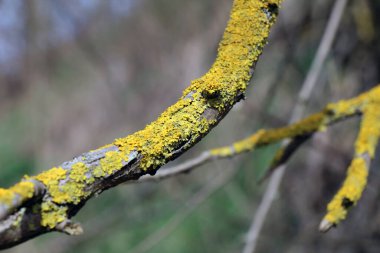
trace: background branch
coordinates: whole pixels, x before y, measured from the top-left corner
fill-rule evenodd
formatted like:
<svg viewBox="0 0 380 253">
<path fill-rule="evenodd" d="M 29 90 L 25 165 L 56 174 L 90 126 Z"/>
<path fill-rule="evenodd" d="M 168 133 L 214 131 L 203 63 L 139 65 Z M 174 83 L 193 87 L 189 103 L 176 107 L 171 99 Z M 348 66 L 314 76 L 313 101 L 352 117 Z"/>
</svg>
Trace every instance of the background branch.
<svg viewBox="0 0 380 253">
<path fill-rule="evenodd" d="M 311 96 L 313 89 L 317 82 L 317 79 L 321 71 L 323 63 L 324 63 L 331 48 L 334 39 L 342 16 L 348 0 L 337 0 L 334 5 L 316 54 L 310 69 L 302 85 L 289 121 L 291 123 L 301 118 L 305 109 L 305 104 Z M 285 171 L 286 167 L 285 165 L 280 165 L 276 170 L 269 180 L 267 187 L 260 204 L 255 214 L 247 234 L 245 245 L 242 251 L 244 253 L 254 253 L 257 245 L 257 240 L 261 231 L 269 211 L 277 193 Z M 287 146 L 289 142 L 285 141 L 282 146 Z"/>
</svg>

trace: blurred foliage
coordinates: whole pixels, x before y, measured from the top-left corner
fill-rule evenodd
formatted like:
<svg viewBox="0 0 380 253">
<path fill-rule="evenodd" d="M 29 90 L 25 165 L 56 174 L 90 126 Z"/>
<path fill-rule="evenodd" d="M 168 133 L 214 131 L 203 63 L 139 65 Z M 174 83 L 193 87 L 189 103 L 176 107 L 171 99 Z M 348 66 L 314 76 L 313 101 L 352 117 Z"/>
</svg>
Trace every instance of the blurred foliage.
<svg viewBox="0 0 380 253">
<path fill-rule="evenodd" d="M 228 18 L 232 0 L 183 1 L 155 0 L 102 1 L 97 0 L 65 1 L 61 0 L 1 0 L 0 6 L 0 97 L 0 185 L 6 187 L 16 182 L 25 174 L 34 174 L 141 128 L 177 99 L 190 81 L 204 73 L 212 62 L 216 52 L 216 47 Z M 205 165 L 192 173 L 157 183 L 119 186 L 88 202 L 75 219 L 83 223 L 86 234 L 78 237 L 69 237 L 59 234 L 50 234 L 18 246 L 5 252 L 128 252 L 137 245 L 147 243 L 148 236 L 165 227 L 170 231 L 149 252 L 237 252 L 241 250 L 245 235 L 265 186 L 255 183 L 276 151 L 275 145 L 250 154 L 246 154 L 227 161 L 220 161 Z M 317 227 L 327 204 L 342 180 L 353 150 L 352 146 L 357 128 L 357 121 L 352 120 L 315 136 L 292 160 L 285 178 L 279 198 L 276 202 L 259 240 L 259 252 L 379 252 L 380 221 L 379 202 L 380 174 L 374 169 L 380 165 L 379 160 L 373 163 L 368 190 L 346 222 L 325 236 L 318 233 Z M 198 154 L 203 150 L 226 144 L 250 134 L 258 128 L 281 126 L 287 121 L 298 91 L 312 61 L 334 1 L 285 0 L 276 26 L 257 68 L 245 101 L 237 105 L 215 130 L 173 165 Z M 380 72 L 380 27 L 380 4 L 376 1 L 351 1 L 345 12 L 333 49 L 318 82 L 318 87 L 308 105 L 308 112 L 318 111 L 328 102 L 350 97 L 378 83 Z M 204 193 L 204 188 L 229 169 L 237 172 L 220 188 L 198 205 L 176 226 L 168 227 L 170 220 L 179 216 L 190 207 L 189 200 Z"/>
</svg>

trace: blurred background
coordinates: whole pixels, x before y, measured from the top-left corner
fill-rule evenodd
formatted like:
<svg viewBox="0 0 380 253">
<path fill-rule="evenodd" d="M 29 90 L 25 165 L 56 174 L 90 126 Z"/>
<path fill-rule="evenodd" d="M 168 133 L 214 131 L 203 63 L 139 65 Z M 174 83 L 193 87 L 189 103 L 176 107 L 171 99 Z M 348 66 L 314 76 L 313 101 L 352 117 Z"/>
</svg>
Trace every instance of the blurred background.
<svg viewBox="0 0 380 253">
<path fill-rule="evenodd" d="M 156 118 L 166 107 L 175 102 L 189 82 L 205 73 L 213 61 L 233 0 L 107 0 L 0 0 L 0 187 L 9 187 L 26 174 L 33 175 L 68 160 L 77 155 L 132 133 Z M 111 252 L 241 252 L 247 232 L 266 185 L 256 183 L 269 164 L 278 145 L 273 145 L 232 159 L 209 163 L 191 173 L 156 183 L 130 184 L 117 187 L 88 202 L 75 219 L 83 224 L 86 233 L 75 238 L 56 233 L 50 233 L 4 252 L 10 253 L 23 252 Z M 259 238 L 257 252 L 380 252 L 380 176 L 379 172 L 380 152 L 372 166 L 368 187 L 363 198 L 342 225 L 326 234 L 320 234 L 317 229 L 328 202 L 342 182 L 353 152 L 353 144 L 358 128 L 358 119 L 350 119 L 316 135 L 301 148 L 291 160 L 280 191 Z M 285 0 L 278 20 L 256 69 L 252 84 L 248 89 L 246 100 L 237 104 L 233 110 L 208 136 L 182 157 L 169 165 L 175 165 L 210 148 L 221 146 L 247 136 L 262 127 L 278 127 L 286 124 L 303 81 L 312 61 L 324 30 L 334 1 Z M 350 1 L 344 12 L 335 41 L 312 96 L 307 105 L 308 114 L 322 109 L 326 103 L 353 96 L 372 87 L 380 81 L 380 2 L 367 0 Z"/>
</svg>

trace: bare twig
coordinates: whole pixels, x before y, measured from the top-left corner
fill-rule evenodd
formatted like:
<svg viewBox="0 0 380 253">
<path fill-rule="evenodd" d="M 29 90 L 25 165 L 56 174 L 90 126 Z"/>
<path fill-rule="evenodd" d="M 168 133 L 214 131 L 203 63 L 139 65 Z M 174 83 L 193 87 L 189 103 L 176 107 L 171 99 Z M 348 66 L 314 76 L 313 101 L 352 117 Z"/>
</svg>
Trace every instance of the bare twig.
<svg viewBox="0 0 380 253">
<path fill-rule="evenodd" d="M 188 173 L 195 168 L 209 161 L 213 158 L 216 158 L 209 151 L 205 151 L 198 156 L 192 159 L 186 161 L 176 166 L 165 169 L 160 170 L 153 176 L 149 175 L 145 175 L 141 177 L 138 181 L 131 181 L 127 183 L 138 183 L 142 182 L 159 181 L 179 174 Z"/>
<path fill-rule="evenodd" d="M 226 170 L 219 174 L 209 182 L 201 189 L 187 201 L 183 208 L 180 208 L 176 215 L 171 218 L 166 224 L 142 241 L 135 247 L 129 253 L 143 253 L 151 249 L 175 230 L 190 214 L 214 193 L 228 182 L 238 171 L 237 166 L 234 166 L 234 168 L 230 168 Z"/>
</svg>

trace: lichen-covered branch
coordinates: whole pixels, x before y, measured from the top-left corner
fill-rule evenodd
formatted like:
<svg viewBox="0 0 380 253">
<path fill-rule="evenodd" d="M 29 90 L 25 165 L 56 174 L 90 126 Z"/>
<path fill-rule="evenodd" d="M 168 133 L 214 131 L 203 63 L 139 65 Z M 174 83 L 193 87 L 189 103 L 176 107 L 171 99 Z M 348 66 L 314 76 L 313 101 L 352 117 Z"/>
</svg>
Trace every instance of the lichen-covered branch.
<svg viewBox="0 0 380 253">
<path fill-rule="evenodd" d="M 27 177 L 13 187 L 0 190 L 0 248 L 5 248 L 13 246 L 38 235 L 51 231 L 59 231 L 71 234 L 79 234 L 82 230 L 79 225 L 70 220 L 91 197 L 122 182 L 136 179 L 145 174 L 154 174 L 164 164 L 180 155 L 199 141 L 226 115 L 235 103 L 244 97 L 245 90 L 253 73 L 254 66 L 265 45 L 270 29 L 276 18 L 278 6 L 282 0 L 234 0 L 231 16 L 219 47 L 216 60 L 209 71 L 202 77 L 193 81 L 185 91 L 179 101 L 162 113 L 160 117 L 142 130 L 124 138 L 117 139 L 113 143 L 81 155 L 52 169 L 33 177 Z"/>
<path fill-rule="evenodd" d="M 368 94 L 360 109 L 363 115 L 358 136 L 356 140 L 354 157 L 348 169 L 346 178 L 341 188 L 327 207 L 327 213 L 320 225 L 320 230 L 324 232 L 329 230 L 332 226 L 336 225 L 341 221 L 345 219 L 349 208 L 357 203 L 361 196 L 367 182 L 368 172 L 370 164 L 370 160 L 374 157 L 375 151 L 380 135 L 380 88 L 378 87 Z M 344 106 L 338 110 L 349 110 L 345 104 Z"/>
<path fill-rule="evenodd" d="M 174 176 L 182 173 L 186 173 L 207 162 L 215 159 L 228 158 L 245 152 L 252 151 L 259 147 L 278 142 L 285 139 L 291 140 L 275 154 L 273 161 L 269 169 L 264 178 L 271 174 L 275 168 L 285 163 L 297 149 L 297 148 L 316 132 L 325 130 L 330 125 L 356 115 L 362 115 L 360 130 L 355 145 L 355 152 L 354 157 L 348 169 L 346 178 L 341 188 L 327 207 L 327 213 L 320 225 L 320 231 L 325 232 L 346 218 L 349 208 L 358 202 L 366 185 L 370 162 L 374 155 L 376 147 L 380 137 L 380 84 L 373 89 L 354 98 L 330 104 L 320 112 L 312 115 L 293 124 L 280 128 L 266 130 L 262 129 L 245 139 L 236 142 L 231 145 L 203 152 L 201 155 L 182 164 L 160 171 L 154 177 L 144 176 L 138 182 L 142 182 L 160 180 Z"/>
<path fill-rule="evenodd" d="M 371 90 L 358 96 L 355 98 L 328 105 L 322 112 L 312 115 L 294 124 L 283 128 L 268 130 L 261 130 L 248 138 L 235 143 L 231 146 L 213 150 L 212 153 L 217 156 L 231 156 L 237 153 L 248 151 L 254 148 L 287 138 L 293 139 L 290 143 L 278 151 L 275 157 L 273 164 L 270 168 L 275 168 L 286 161 L 299 145 L 311 134 L 317 131 L 324 130 L 328 125 L 354 115 L 361 114 L 362 116 L 360 130 L 355 145 L 355 152 L 353 160 L 347 172 L 347 176 L 341 188 L 328 206 L 326 215 L 320 225 L 320 230 L 324 232 L 328 230 L 346 218 L 349 208 L 358 202 L 366 185 L 370 161 L 374 155 L 376 147 L 380 137 L 380 84 Z"/>
<path fill-rule="evenodd" d="M 380 105 L 376 105 L 378 99 L 373 100 L 377 93 L 380 97 L 380 86 L 377 87 L 355 98 L 347 100 L 343 100 L 337 103 L 330 104 L 320 112 L 312 115 L 293 124 L 284 127 L 272 129 L 261 129 L 247 138 L 236 142 L 228 146 L 217 148 L 211 150 L 205 151 L 198 156 L 176 166 L 158 171 L 154 176 L 142 176 L 139 180 L 133 182 L 141 182 L 158 181 L 184 173 L 188 173 L 195 168 L 207 162 L 217 159 L 230 158 L 230 157 L 254 150 L 260 147 L 278 142 L 285 139 L 290 139 L 289 144 L 279 149 L 275 155 L 271 165 L 264 178 L 271 174 L 275 168 L 287 162 L 294 152 L 308 139 L 316 132 L 325 130 L 328 126 L 353 116 L 357 116 L 363 114 L 363 123 L 368 121 L 369 116 L 365 108 L 370 105 L 380 109 Z M 371 134 L 359 139 L 367 138 L 371 141 L 372 153 L 376 143 L 376 138 L 374 134 Z M 361 127 L 361 132 L 363 131 L 368 134 L 370 129 Z M 371 113 L 372 120 L 373 120 L 373 113 Z"/>
</svg>

